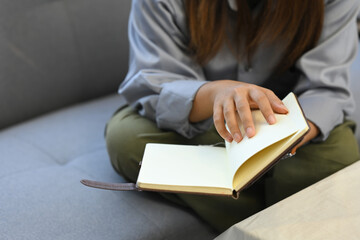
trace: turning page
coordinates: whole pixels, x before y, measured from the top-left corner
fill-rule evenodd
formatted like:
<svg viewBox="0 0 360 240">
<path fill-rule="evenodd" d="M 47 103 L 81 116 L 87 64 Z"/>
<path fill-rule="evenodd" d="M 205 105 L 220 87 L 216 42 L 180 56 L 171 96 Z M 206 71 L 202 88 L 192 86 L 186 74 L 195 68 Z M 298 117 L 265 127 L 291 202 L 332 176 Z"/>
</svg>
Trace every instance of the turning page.
<svg viewBox="0 0 360 240">
<path fill-rule="evenodd" d="M 233 184 L 233 188 L 238 191 L 251 182 L 268 169 L 284 154 L 289 151 L 292 146 L 308 131 L 309 127 L 296 98 L 294 94 L 290 93 L 283 101 L 285 105 L 288 109 L 289 113 L 285 115 L 276 115 L 277 123 L 273 125 L 268 124 L 259 110 L 253 113 L 256 118 L 257 135 L 249 140 L 247 137 L 243 144 L 228 144 L 227 149 L 230 161 L 233 161 L 233 173 L 234 177 Z M 245 148 L 247 150 L 243 153 Z"/>
</svg>

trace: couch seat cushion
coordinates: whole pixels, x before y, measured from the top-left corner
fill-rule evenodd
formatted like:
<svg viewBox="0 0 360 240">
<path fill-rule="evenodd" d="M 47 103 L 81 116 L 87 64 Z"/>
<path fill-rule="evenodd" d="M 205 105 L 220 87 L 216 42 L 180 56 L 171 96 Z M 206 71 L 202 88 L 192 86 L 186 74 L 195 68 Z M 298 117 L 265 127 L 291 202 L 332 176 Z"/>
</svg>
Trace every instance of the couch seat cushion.
<svg viewBox="0 0 360 240">
<path fill-rule="evenodd" d="M 81 178 L 86 178 L 104 181 L 123 182 L 123 178 L 114 172 L 107 156 L 103 134 L 105 124 L 120 104 L 119 96 L 114 95 L 54 112 L 0 132 L 0 149 L 1 153 L 0 170 L 0 188 L 3 192 L 0 196 L 0 211 L 1 215 L 0 228 L 0 235 L 2 239 L 180 239 L 211 239 L 215 236 L 211 229 L 188 210 L 176 206 L 164 200 L 157 193 L 135 192 L 122 192 L 108 191 L 88 188 L 80 184 Z"/>
</svg>

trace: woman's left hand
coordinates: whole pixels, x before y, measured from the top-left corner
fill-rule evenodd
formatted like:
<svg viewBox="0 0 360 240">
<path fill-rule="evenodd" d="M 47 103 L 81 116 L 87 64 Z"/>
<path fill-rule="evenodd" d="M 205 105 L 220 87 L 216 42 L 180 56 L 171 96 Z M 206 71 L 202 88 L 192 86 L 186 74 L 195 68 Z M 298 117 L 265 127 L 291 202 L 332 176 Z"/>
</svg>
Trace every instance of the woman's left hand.
<svg viewBox="0 0 360 240">
<path fill-rule="evenodd" d="M 294 154 L 295 154 L 297 149 L 314 138 L 318 136 L 319 132 L 320 132 L 318 128 L 315 124 L 308 120 L 308 125 L 309 123 L 310 128 L 309 132 L 305 135 L 301 142 L 292 149 L 291 153 Z"/>
</svg>

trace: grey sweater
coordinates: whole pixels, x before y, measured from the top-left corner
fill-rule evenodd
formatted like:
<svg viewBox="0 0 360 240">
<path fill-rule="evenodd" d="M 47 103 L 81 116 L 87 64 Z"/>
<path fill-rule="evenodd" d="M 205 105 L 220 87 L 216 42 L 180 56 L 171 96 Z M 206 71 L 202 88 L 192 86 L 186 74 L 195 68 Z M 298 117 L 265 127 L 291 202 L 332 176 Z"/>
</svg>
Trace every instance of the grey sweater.
<svg viewBox="0 0 360 240">
<path fill-rule="evenodd" d="M 281 78 L 271 78 L 271 74 L 281 58 L 284 50 L 280 42 L 270 47 L 261 46 L 255 55 L 251 66 L 238 61 L 225 45 L 214 58 L 204 67 L 199 66 L 188 53 L 187 49 L 188 35 L 185 20 L 183 0 L 133 0 L 129 23 L 130 56 L 129 69 L 126 78 L 119 88 L 119 93 L 142 115 L 156 122 L 159 128 L 173 130 L 186 137 L 190 138 L 206 130 L 213 123 L 211 118 L 199 123 L 190 123 L 188 119 L 195 94 L 202 85 L 208 81 L 227 79 L 235 80 L 267 87 L 271 89 L 276 93 L 284 89 L 289 92 L 293 91 L 298 97 L 307 118 L 318 126 L 321 133 L 317 140 L 324 140 L 335 126 L 343 122 L 344 117 L 354 111 L 354 105 L 349 88 L 349 67 L 356 56 L 358 43 L 356 19 L 360 11 L 360 0 L 325 0 L 325 19 L 322 34 L 317 46 L 304 54 L 295 64 L 295 68 L 300 76 L 293 79 L 291 73 L 286 81 Z M 233 0 L 229 0 L 230 6 L 236 11 Z"/>
</svg>

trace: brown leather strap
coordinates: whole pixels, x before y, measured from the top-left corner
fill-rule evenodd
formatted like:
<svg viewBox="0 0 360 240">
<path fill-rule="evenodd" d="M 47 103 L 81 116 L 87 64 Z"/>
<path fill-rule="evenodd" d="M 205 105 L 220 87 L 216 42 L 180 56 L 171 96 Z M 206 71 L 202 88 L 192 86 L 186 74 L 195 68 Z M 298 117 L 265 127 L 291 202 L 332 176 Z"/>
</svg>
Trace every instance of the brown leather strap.
<svg viewBox="0 0 360 240">
<path fill-rule="evenodd" d="M 97 188 L 102 189 L 120 191 L 139 191 L 135 183 L 111 183 L 101 182 L 83 179 L 83 180 L 79 181 L 83 184 L 89 187 Z"/>
</svg>

